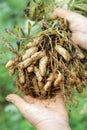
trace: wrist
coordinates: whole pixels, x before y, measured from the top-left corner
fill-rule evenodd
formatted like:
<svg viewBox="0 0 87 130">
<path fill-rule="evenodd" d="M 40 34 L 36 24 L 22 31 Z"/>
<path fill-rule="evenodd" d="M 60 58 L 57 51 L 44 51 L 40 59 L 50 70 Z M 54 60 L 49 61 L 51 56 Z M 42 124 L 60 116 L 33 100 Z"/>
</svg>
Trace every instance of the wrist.
<svg viewBox="0 0 87 130">
<path fill-rule="evenodd" d="M 38 123 L 37 127 L 36 125 L 37 130 L 71 130 L 71 129 L 68 122 L 62 121 L 63 122 L 57 121 L 53 121 L 47 120 L 49 121 L 45 121 Z"/>
</svg>

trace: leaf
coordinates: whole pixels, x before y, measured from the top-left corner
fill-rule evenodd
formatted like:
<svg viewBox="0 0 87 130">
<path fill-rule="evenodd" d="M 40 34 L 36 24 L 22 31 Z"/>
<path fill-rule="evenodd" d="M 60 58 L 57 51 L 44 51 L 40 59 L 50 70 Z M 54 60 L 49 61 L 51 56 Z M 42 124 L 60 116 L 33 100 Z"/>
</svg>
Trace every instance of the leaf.
<svg viewBox="0 0 87 130">
<path fill-rule="evenodd" d="M 38 35 L 38 33 L 42 30 L 41 25 L 36 23 L 32 28 L 30 34 L 31 38 L 33 35 L 33 37 Z"/>
<path fill-rule="evenodd" d="M 14 32 L 15 32 L 19 39 L 25 37 L 25 35 L 22 29 L 23 28 L 20 28 L 17 24 L 14 28 Z"/>
<path fill-rule="evenodd" d="M 28 21 L 28 38 L 30 36 L 30 32 L 32 27 L 31 23 Z"/>
<path fill-rule="evenodd" d="M 9 29 L 7 28 L 5 28 L 6 33 L 7 33 L 11 36 L 17 37 L 15 33 Z"/>
</svg>

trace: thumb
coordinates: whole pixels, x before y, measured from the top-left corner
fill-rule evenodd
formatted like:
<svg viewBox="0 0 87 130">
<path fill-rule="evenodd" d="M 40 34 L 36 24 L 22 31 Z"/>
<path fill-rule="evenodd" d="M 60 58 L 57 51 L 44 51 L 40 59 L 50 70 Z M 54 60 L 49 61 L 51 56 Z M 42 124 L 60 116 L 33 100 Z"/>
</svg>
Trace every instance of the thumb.
<svg viewBox="0 0 87 130">
<path fill-rule="evenodd" d="M 6 100 L 13 103 L 19 110 L 23 115 L 31 124 L 36 125 L 37 121 L 36 117 L 37 117 L 36 115 L 35 117 L 35 112 L 36 114 L 37 115 L 38 111 L 38 107 L 33 104 L 30 104 L 28 103 L 23 99 L 17 95 L 15 94 L 9 94 L 6 98 Z"/>
<path fill-rule="evenodd" d="M 30 108 L 30 104 L 29 104 L 25 101 L 23 100 L 25 99 L 23 99 L 17 95 L 15 94 L 9 94 L 6 98 L 6 100 L 13 103 L 19 110 L 24 116 L 26 119 L 27 114 L 26 116 L 26 110 Z"/>
<path fill-rule="evenodd" d="M 68 10 L 61 8 L 57 8 L 53 13 L 51 16 L 52 19 L 56 19 L 58 17 L 62 18 L 67 19 L 68 16 L 71 15 L 72 12 L 69 10 Z"/>
</svg>

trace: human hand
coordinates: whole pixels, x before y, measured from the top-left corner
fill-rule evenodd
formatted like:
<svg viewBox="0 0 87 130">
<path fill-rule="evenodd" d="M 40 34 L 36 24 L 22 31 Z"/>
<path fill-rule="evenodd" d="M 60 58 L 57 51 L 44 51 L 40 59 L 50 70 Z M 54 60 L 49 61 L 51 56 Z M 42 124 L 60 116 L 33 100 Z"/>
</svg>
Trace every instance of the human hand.
<svg viewBox="0 0 87 130">
<path fill-rule="evenodd" d="M 69 124 L 68 121 L 68 116 L 64 101 L 63 100 L 63 99 L 60 94 L 55 97 L 51 99 L 43 99 L 45 100 L 37 99 L 33 98 L 29 96 L 24 96 L 23 99 L 17 95 L 15 94 L 11 94 L 6 97 L 6 100 L 13 103 L 19 110 L 27 120 L 39 130 L 49 130 L 47 129 L 52 130 L 70 130 Z"/>
<path fill-rule="evenodd" d="M 57 8 L 53 13 L 51 17 L 54 19 L 56 19 L 58 17 L 64 18 L 65 21 L 68 21 L 69 25 L 69 27 L 72 32 L 71 40 L 76 44 L 80 46 L 82 48 L 86 50 L 87 50 L 87 18 L 77 13 L 73 12 L 72 11 L 60 8 Z"/>
</svg>

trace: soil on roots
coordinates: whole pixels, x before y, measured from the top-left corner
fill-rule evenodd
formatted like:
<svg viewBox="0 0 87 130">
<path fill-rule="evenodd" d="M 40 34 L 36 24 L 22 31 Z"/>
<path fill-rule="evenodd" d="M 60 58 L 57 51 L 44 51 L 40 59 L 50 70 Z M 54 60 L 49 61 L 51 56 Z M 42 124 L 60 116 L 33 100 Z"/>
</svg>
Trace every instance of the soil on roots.
<svg viewBox="0 0 87 130">
<path fill-rule="evenodd" d="M 65 26 L 63 19 L 60 23 L 52 24 L 54 26 L 51 29 L 47 28 L 47 21 L 45 26 L 44 24 L 43 27 L 43 31 L 42 31 L 40 36 L 34 39 L 28 44 L 26 44 L 21 52 L 19 51 L 15 58 L 11 59 L 6 65 L 6 66 L 9 70 L 9 74 L 12 76 L 13 75 L 15 71 L 17 71 L 17 75 L 16 84 L 20 91 L 21 90 L 23 94 L 28 95 L 30 95 L 35 98 L 43 98 L 45 99 L 54 97 L 60 91 L 66 101 L 66 99 L 72 100 L 75 89 L 80 93 L 83 91 L 83 85 L 84 87 L 86 83 L 87 85 L 87 69 L 86 65 L 84 61 L 86 61 L 86 58 L 82 50 L 77 46 L 70 40 L 70 33 L 66 25 Z"/>
</svg>

